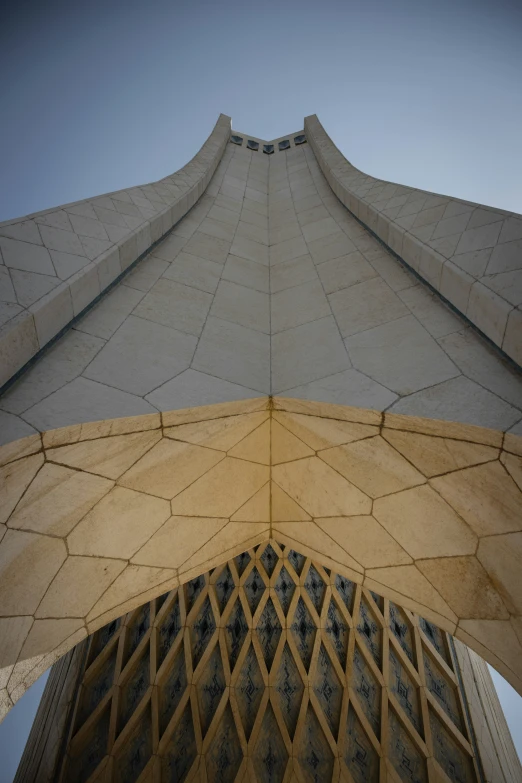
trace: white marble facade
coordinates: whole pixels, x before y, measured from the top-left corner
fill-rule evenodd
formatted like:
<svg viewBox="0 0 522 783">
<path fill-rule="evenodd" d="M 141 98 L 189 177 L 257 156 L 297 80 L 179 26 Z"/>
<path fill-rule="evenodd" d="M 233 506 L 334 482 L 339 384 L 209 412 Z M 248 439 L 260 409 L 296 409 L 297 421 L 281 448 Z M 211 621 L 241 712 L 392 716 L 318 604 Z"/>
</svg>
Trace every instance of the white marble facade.
<svg viewBox="0 0 522 783">
<path fill-rule="evenodd" d="M 0 434 L 3 443 L 40 431 L 82 422 L 237 400 L 270 393 L 468 423 L 522 434 L 522 379 L 519 371 L 388 249 L 343 206 L 327 182 L 309 143 L 269 156 L 246 148 L 247 135 L 241 148 L 229 142 L 205 194 L 170 233 L 0 397 Z M 505 231 L 515 218 L 502 218 Z M 514 277 L 510 296 L 518 287 Z"/>
<path fill-rule="evenodd" d="M 76 270 L 58 264 L 75 256 L 72 247 L 53 247 L 60 241 L 81 242 L 95 230 L 84 206 L 71 205 L 0 226 L 0 240 L 4 330 L 0 337 L 4 380 L 43 348 L 31 366 L 0 395 L 0 446 L 48 430 L 101 421 L 100 437 L 116 435 L 117 425 L 106 420 L 146 416 L 134 429 L 165 426 L 165 412 L 223 403 L 246 405 L 260 397 L 283 397 L 300 406 L 325 403 L 336 406 L 335 420 L 344 418 L 343 405 L 367 414 L 377 410 L 376 426 L 398 414 L 414 417 L 455 423 L 448 438 L 466 441 L 458 425 L 475 425 L 495 431 L 489 446 L 509 452 L 509 466 L 496 455 L 494 467 L 502 481 L 488 483 L 484 492 L 488 514 L 503 521 L 494 504 L 503 504 L 497 486 L 521 487 L 522 375 L 516 363 L 522 330 L 513 327 L 520 312 L 520 255 L 516 255 L 520 218 L 475 205 L 464 211 L 464 203 L 367 178 L 340 156 L 315 117 L 306 119 L 308 142 L 296 147 L 290 134 L 290 149 L 267 155 L 246 148 L 229 142 L 230 122 L 222 115 L 201 154 L 170 179 L 173 190 L 150 215 L 136 190 L 118 199 L 115 193 L 88 202 L 109 237 L 112 246 Z M 480 535 L 510 534 L 508 566 L 493 571 L 510 596 L 521 564 L 521 525 L 510 517 L 509 529 L 480 531 Z M 29 683 L 24 654 L 8 701 L 16 699 Z M 488 631 L 478 650 L 486 655 L 498 635 Z M 437 240 L 448 219 L 457 221 L 446 226 L 455 247 Z M 304 538 L 295 539 L 314 554 L 318 549 L 301 526 Z M 109 229 L 115 219 L 126 221 L 128 236 Z M 489 265 L 511 251 L 509 270 Z M 14 494 L 33 479 L 17 473 Z M 440 438 L 440 421 L 421 431 Z M 136 207 L 143 221 L 137 228 L 128 220 Z M 47 522 L 59 524 L 59 516 L 50 505 Z M 48 344 L 74 316 L 74 321 L 58 340 Z M 25 454 L 7 457 L 22 467 Z M 355 482 L 356 464 L 349 463 L 350 481 Z M 495 565 L 504 561 L 504 551 L 494 553 Z M 398 591 L 413 598 L 413 584 Z M 479 300 L 484 288 L 496 295 Z M 115 285 L 84 311 L 117 278 Z M 132 594 L 137 605 L 148 597 Z M 157 184 L 140 190 L 158 193 Z M 500 651 L 493 662 L 510 657 Z"/>
<path fill-rule="evenodd" d="M 221 158 L 230 134 L 230 118 L 221 114 L 210 136 L 193 159 L 177 172 L 159 181 L 72 203 L 9 221 L 0 224 L 0 386 L 4 384 L 101 294 L 184 216 L 203 194 Z"/>
</svg>

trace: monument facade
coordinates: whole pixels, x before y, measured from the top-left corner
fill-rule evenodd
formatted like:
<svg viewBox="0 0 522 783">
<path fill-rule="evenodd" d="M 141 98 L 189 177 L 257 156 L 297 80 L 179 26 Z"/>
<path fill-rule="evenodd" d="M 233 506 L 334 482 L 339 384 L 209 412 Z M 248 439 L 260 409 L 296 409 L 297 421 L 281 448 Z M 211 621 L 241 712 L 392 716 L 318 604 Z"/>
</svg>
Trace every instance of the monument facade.
<svg viewBox="0 0 522 783">
<path fill-rule="evenodd" d="M 514 753 L 499 760 L 494 749 L 504 725 L 501 713 L 484 712 L 480 698 L 494 697 L 494 689 L 476 686 L 475 676 L 489 677 L 484 663 L 464 646 L 430 623 L 291 549 L 271 541 L 241 555 L 103 627 L 55 666 L 17 780 L 104 781 L 270 781 L 348 781 L 376 783 L 382 780 L 443 781 L 516 780 L 520 771 Z M 64 695 L 69 694 L 70 706 L 64 710 Z"/>
<path fill-rule="evenodd" d="M 21 780 L 184 780 L 507 781 L 520 779 L 520 767 L 483 658 L 522 692 L 522 379 L 522 216 L 374 179 L 354 168 L 335 147 L 314 115 L 305 119 L 304 129 L 271 142 L 233 131 L 223 114 L 202 150 L 182 170 L 156 183 L 121 191 L 0 224 L 3 326 L 0 336 L 3 393 L 0 398 L 2 510 L 0 541 L 0 683 L 4 713 L 43 671 L 56 664 L 19 775 Z M 252 582 L 260 600 L 252 604 Z"/>
</svg>

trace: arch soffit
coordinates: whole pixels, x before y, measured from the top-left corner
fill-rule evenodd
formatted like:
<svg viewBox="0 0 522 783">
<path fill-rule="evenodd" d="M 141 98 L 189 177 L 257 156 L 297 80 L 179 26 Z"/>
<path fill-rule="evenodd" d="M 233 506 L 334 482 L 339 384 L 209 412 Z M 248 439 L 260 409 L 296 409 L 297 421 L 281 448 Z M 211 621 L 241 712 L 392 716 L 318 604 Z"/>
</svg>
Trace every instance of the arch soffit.
<svg viewBox="0 0 522 783">
<path fill-rule="evenodd" d="M 269 538 L 289 544 L 369 588 L 432 620 L 481 654 L 522 694 L 522 438 L 473 426 L 293 399 L 262 398 L 149 415 L 74 425 L 16 441 L 0 449 L 0 710 L 4 714 L 42 672 L 76 643 L 112 619 Z"/>
</svg>

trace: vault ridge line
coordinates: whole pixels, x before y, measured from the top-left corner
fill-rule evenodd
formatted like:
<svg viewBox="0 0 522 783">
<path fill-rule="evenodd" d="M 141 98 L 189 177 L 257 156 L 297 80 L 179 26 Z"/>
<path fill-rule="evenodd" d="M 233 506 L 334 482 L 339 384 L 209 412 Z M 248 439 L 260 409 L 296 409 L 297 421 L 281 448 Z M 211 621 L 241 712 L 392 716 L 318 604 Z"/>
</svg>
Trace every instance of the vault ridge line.
<svg viewBox="0 0 522 783">
<path fill-rule="evenodd" d="M 495 666 L 517 688 L 522 689 L 522 650 L 512 628 L 522 615 L 521 584 L 512 578 L 521 546 L 522 493 L 519 488 L 522 438 L 469 425 L 380 413 L 375 411 L 269 395 L 254 399 L 67 427 L 17 441 L 0 449 L 6 518 L 0 548 L 0 623 L 10 629 L 8 637 L 21 643 L 0 661 L 5 668 L 15 665 L 5 693 L 7 704 L 21 695 L 20 677 L 27 658 L 34 659 L 34 669 L 63 652 L 72 617 L 87 622 L 90 633 L 121 612 L 115 607 L 137 607 L 165 569 L 173 569 L 181 583 L 266 539 L 280 540 L 413 610 L 451 632 Z M 162 437 L 149 449 L 154 431 Z"/>
</svg>

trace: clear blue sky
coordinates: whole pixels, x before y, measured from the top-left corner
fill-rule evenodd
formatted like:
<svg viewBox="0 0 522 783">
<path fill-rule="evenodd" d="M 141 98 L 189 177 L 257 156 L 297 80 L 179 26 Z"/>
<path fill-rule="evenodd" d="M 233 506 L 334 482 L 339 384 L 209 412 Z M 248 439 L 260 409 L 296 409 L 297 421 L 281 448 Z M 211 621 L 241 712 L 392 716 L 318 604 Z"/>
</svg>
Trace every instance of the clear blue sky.
<svg viewBox="0 0 522 783">
<path fill-rule="evenodd" d="M 334 140 L 355 165 L 377 176 L 522 212 L 522 158 L 520 140 L 522 121 L 522 1 L 510 0 L 267 0 L 262 4 L 210 0 L 92 0 L 80 3 L 69 0 L 11 2 L 11 12 L 4 11 L 0 33 L 0 66 L 3 115 L 0 130 L 1 171 L 0 220 L 104 192 L 157 179 L 179 168 L 194 154 L 209 133 L 220 111 L 232 116 L 235 129 L 270 139 L 298 129 L 305 114 L 317 113 Z"/>
<path fill-rule="evenodd" d="M 201 0 L 91 0 L 87 3 L 61 0 L 10 2 L 3 7 L 0 41 L 2 120 L 0 124 L 0 220 L 128 186 L 152 181 L 176 170 L 191 158 L 207 137 L 220 111 L 232 116 L 235 129 L 268 139 L 300 129 L 304 115 L 316 112 L 336 143 L 355 166 L 380 177 L 522 213 L 522 0 L 400 0 L 267 0 L 262 4 Z M 14 741 L 30 723 L 36 697 L 27 696 L 14 719 L 0 728 L 0 783 L 9 783 L 6 758 L 15 754 Z M 508 689 L 502 699 L 513 725 L 522 723 L 522 701 Z"/>
</svg>

